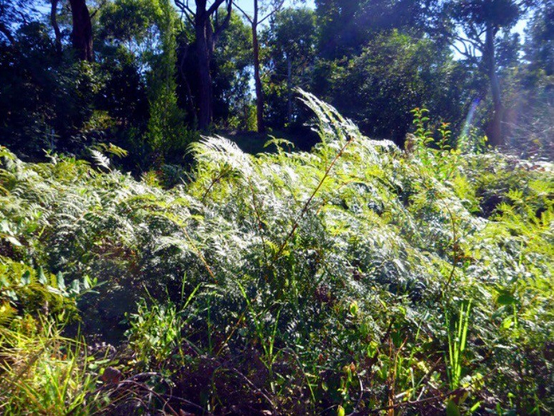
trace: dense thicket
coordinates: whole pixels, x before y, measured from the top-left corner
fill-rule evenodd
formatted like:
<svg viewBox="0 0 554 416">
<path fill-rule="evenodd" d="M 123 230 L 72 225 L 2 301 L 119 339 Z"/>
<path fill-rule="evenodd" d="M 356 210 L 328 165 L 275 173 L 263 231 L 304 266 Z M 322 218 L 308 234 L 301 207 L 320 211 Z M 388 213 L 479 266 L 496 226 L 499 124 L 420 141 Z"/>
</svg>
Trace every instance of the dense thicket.
<svg viewBox="0 0 554 416">
<path fill-rule="evenodd" d="M 0 414 L 253 414 L 500 414 L 554 414 L 552 373 L 554 238 L 553 124 L 554 118 L 554 3 L 550 0 L 316 0 L 310 3 L 275 0 L 0 0 Z"/>
<path fill-rule="evenodd" d="M 195 165 L 189 181 L 167 191 L 160 188 L 161 177 L 151 172 L 138 181 L 116 170 L 102 152 L 94 151 L 95 165 L 56 155 L 47 164 L 24 163 L 3 147 L 0 175 L 0 347 L 3 358 L 0 397 L 7 414 L 32 414 L 153 412 L 156 408 L 175 415 L 181 409 L 198 414 L 336 414 L 394 411 L 398 413 L 479 412 L 542 414 L 553 410 L 550 369 L 552 342 L 552 277 L 554 261 L 552 164 L 524 162 L 494 153 L 474 154 L 468 141 L 458 151 L 448 151 L 446 125 L 438 134 L 444 138 L 438 151 L 425 146 L 433 139 L 421 111 L 417 113 L 417 131 L 406 154 L 389 142 L 370 141 L 333 109 L 306 94 L 305 99 L 316 113 L 321 141 L 311 153 L 285 151 L 291 143 L 275 139 L 276 153 L 252 157 L 224 138 L 206 138 L 194 146 Z M 70 318 L 76 304 L 80 310 L 80 328 L 90 341 L 89 356 L 81 343 L 60 338 L 59 330 Z"/>
</svg>

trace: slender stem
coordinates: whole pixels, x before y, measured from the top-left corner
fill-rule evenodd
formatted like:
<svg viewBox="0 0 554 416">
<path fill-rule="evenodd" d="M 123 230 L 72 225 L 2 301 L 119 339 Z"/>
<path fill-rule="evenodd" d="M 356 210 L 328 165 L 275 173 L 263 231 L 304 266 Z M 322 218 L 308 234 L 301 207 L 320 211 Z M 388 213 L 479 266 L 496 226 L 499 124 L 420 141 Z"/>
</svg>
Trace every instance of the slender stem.
<svg viewBox="0 0 554 416">
<path fill-rule="evenodd" d="M 276 261 L 277 259 L 282 253 L 286 245 L 290 239 L 294 234 L 299 225 L 299 222 L 306 213 L 312 201 L 327 178 L 331 170 L 337 161 L 342 155 L 346 149 L 353 141 L 355 137 L 353 135 L 344 145 L 337 154 L 332 161 L 328 167 L 324 175 L 304 206 L 294 224 L 291 230 L 281 245 L 278 251 L 274 256 L 273 261 Z"/>
</svg>

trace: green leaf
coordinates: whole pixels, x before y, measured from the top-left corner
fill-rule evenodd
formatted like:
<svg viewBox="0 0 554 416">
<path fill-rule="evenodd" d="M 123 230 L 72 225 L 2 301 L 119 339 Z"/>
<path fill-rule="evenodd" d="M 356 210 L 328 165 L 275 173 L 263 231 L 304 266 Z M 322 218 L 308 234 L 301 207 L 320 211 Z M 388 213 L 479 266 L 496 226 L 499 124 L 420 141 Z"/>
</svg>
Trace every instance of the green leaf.
<svg viewBox="0 0 554 416">
<path fill-rule="evenodd" d="M 43 285 L 46 285 L 48 282 L 48 280 L 46 276 L 42 267 L 39 267 L 37 272 L 38 282 Z"/>
<path fill-rule="evenodd" d="M 499 295 L 497 299 L 497 303 L 501 305 L 509 305 L 517 303 L 517 299 L 516 299 L 511 295 L 506 293 L 502 293 L 504 294 Z"/>
<path fill-rule="evenodd" d="M 89 276 L 87 275 L 85 275 L 83 279 L 83 287 L 86 291 L 87 290 L 91 288 L 91 281 Z"/>
<path fill-rule="evenodd" d="M 79 294 L 81 290 L 79 281 L 76 279 L 72 281 L 70 292 L 77 295 Z"/>
<path fill-rule="evenodd" d="M 25 286 L 30 284 L 31 282 L 31 274 L 29 270 L 26 270 L 23 274 L 21 278 L 21 284 Z"/>
<path fill-rule="evenodd" d="M 479 401 L 477 402 L 471 407 L 469 412 L 472 414 L 477 411 L 478 407 L 479 408 L 481 404 L 481 402 Z"/>
<path fill-rule="evenodd" d="M 64 275 L 60 272 L 56 275 L 56 279 L 57 287 L 58 289 L 63 292 L 66 288 L 65 283 L 63 276 Z"/>
<path fill-rule="evenodd" d="M 4 238 L 13 245 L 17 247 L 21 247 L 22 245 L 15 237 L 9 236 L 5 236 Z"/>
<path fill-rule="evenodd" d="M 459 409 L 457 405 L 451 400 L 449 400 L 447 404 L 446 411 L 446 415 L 449 416 L 461 416 L 460 410 Z"/>
</svg>

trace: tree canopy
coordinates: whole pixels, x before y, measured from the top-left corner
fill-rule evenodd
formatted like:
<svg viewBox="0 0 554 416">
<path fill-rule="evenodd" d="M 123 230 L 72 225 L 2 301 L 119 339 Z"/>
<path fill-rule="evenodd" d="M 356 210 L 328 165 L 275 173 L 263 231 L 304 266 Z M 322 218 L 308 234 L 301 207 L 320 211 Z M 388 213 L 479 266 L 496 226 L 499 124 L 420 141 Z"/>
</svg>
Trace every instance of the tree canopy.
<svg viewBox="0 0 554 416">
<path fill-rule="evenodd" d="M 1 73 L 4 82 L 1 100 L 3 141 L 22 155 L 40 159 L 44 147 L 59 151 L 82 152 L 90 145 L 112 142 L 131 151 L 124 164 L 136 173 L 153 163 L 186 163 L 186 148 L 201 132 L 235 130 L 249 143 L 248 131 L 281 131 L 284 135 L 303 130 L 307 138 L 300 148 L 315 142 L 307 126 L 310 117 L 298 103 L 295 88 L 302 88 L 324 98 L 359 124 L 364 133 L 378 139 L 392 139 L 402 147 L 406 134 L 414 131 L 410 111 L 416 107 L 428 107 L 433 123 L 448 122 L 453 130 L 452 144 L 470 130 L 475 137 L 486 135 L 491 146 L 511 146 L 521 153 L 529 152 L 530 141 L 520 138 L 522 129 L 533 128 L 532 117 L 540 117 L 543 127 L 549 123 L 539 112 L 540 103 L 551 103 L 552 86 L 551 31 L 552 1 L 478 0 L 467 2 L 352 0 L 344 1 L 316 0 L 314 9 L 277 2 L 247 3 L 227 1 L 178 1 L 175 5 L 159 0 L 51 1 L 48 8 L 37 0 L 33 2 L 3 2 L 0 20 Z M 542 157 L 550 153 L 548 133 L 542 133 L 536 149 Z M 511 32 L 518 22 L 528 22 L 525 36 Z M 525 98 L 537 116 L 520 113 Z"/>
</svg>

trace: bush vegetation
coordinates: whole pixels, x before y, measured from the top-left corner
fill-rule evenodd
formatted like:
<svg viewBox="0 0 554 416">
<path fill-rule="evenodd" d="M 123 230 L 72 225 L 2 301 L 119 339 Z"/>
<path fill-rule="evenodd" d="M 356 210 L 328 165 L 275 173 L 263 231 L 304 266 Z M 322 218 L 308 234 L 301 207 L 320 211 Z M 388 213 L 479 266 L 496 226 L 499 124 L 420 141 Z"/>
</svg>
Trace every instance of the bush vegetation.
<svg viewBox="0 0 554 416">
<path fill-rule="evenodd" d="M 253 156 L 242 152 L 233 142 L 217 136 L 192 144 L 194 171 L 169 188 L 161 171 L 145 173 L 140 181 L 113 168 L 105 150 L 93 150 L 94 164 L 51 153 L 49 163 L 23 163 L 6 148 L 0 149 L 0 413 L 19 414 L 298 414 L 544 414 L 554 411 L 552 386 L 554 225 L 552 164 L 522 161 L 493 151 L 461 152 L 477 145 L 454 146 L 445 123 L 438 132 L 427 131 L 425 111 L 416 111 L 416 133 L 403 152 L 391 142 L 370 140 L 336 110 L 306 93 L 302 99 L 316 114 L 314 125 L 322 141 L 310 152 L 293 152 L 289 141 L 275 139 L 268 143 L 276 151 Z"/>
</svg>

